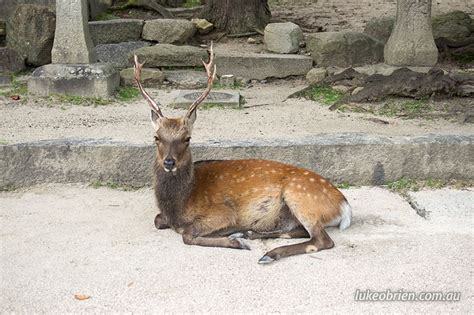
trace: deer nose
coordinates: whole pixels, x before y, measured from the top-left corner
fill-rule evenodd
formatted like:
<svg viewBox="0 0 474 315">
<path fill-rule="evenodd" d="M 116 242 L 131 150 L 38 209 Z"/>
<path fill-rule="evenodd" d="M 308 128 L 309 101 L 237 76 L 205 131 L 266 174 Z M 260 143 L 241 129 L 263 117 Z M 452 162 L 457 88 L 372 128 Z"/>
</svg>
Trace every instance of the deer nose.
<svg viewBox="0 0 474 315">
<path fill-rule="evenodd" d="M 170 158 L 166 158 L 164 161 L 164 167 L 168 169 L 173 169 L 175 167 L 176 161 L 174 159 Z"/>
</svg>

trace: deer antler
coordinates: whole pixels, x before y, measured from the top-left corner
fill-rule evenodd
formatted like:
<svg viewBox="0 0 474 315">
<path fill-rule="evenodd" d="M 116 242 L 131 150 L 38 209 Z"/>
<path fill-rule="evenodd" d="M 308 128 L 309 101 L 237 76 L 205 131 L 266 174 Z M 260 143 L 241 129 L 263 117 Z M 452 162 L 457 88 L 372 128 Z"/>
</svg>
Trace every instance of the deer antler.
<svg viewBox="0 0 474 315">
<path fill-rule="evenodd" d="M 141 74 L 141 70 L 144 63 L 140 63 L 139 64 L 137 55 L 134 55 L 134 74 L 135 80 L 140 91 L 142 95 L 148 103 L 153 111 L 161 118 L 163 118 L 164 117 L 159 107 L 159 103 L 155 102 L 151 97 L 144 89 L 140 81 Z"/>
<path fill-rule="evenodd" d="M 216 67 L 214 63 L 213 43 L 211 41 L 211 43 L 210 47 L 208 51 L 209 57 L 209 62 L 207 63 L 206 64 L 203 60 L 202 62 L 206 70 L 207 76 L 208 77 L 207 86 L 206 90 L 192 103 L 188 111 L 186 116 L 189 118 L 192 114 L 199 104 L 203 102 L 209 94 L 212 88 L 213 82 L 215 80 L 216 76 Z"/>
</svg>

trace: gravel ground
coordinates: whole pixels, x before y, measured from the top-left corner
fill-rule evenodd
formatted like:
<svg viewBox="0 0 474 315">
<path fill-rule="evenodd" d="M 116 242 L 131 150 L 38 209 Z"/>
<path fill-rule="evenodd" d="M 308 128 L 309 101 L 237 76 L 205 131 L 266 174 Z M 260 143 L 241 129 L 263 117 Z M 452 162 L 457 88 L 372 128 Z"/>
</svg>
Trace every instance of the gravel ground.
<svg viewBox="0 0 474 315">
<path fill-rule="evenodd" d="M 354 209 L 353 225 L 342 233 L 335 229 L 327 230 L 337 245 L 334 249 L 306 255 L 291 257 L 270 265 L 258 265 L 257 260 L 268 249 L 297 240 L 248 241 L 251 251 L 185 246 L 177 234 L 169 230 L 157 231 L 152 224 L 156 211 L 150 190 L 123 191 L 104 188 L 96 189 L 80 185 L 45 185 L 19 191 L 0 193 L 0 259 L 0 312 L 36 313 L 95 312 L 208 312 L 222 314 L 232 312 L 277 313 L 299 312 L 312 313 L 334 312 L 355 313 L 470 313 L 473 308 L 473 236 L 474 190 L 459 191 L 447 189 L 414 193 L 413 197 L 431 213 L 428 220 L 421 218 L 400 196 L 379 188 L 352 188 L 343 191 Z M 356 289 L 378 291 L 390 290 L 461 292 L 461 302 L 356 302 L 353 297 Z M 90 296 L 85 301 L 76 300 L 75 295 Z"/>
<path fill-rule="evenodd" d="M 208 110 L 200 110 L 193 134 L 193 143 L 212 141 L 262 139 L 271 140 L 278 139 L 285 140 L 303 138 L 309 135 L 329 133 L 355 132 L 390 135 L 422 135 L 430 133 L 441 134 L 472 134 L 474 130 L 472 124 L 461 124 L 444 120 L 406 120 L 393 118 L 379 117 L 390 124 L 382 124 L 368 120 L 376 117 L 370 114 L 331 112 L 327 107 L 304 99 L 286 99 L 288 95 L 305 87 L 304 80 L 280 80 L 263 84 L 257 83 L 252 87 L 240 91 L 247 102 L 243 110 L 213 108 Z M 0 144 L 9 144 L 50 139 L 71 138 L 109 138 L 114 140 L 140 144 L 151 143 L 152 130 L 150 126 L 148 105 L 141 99 L 127 104 L 116 104 L 96 107 L 90 106 L 64 105 L 40 99 L 23 104 L 0 98 Z M 163 104 L 164 114 L 171 117 L 184 114 L 184 110 L 176 110 L 166 107 L 176 96 L 179 91 L 150 89 L 152 95 Z"/>
</svg>

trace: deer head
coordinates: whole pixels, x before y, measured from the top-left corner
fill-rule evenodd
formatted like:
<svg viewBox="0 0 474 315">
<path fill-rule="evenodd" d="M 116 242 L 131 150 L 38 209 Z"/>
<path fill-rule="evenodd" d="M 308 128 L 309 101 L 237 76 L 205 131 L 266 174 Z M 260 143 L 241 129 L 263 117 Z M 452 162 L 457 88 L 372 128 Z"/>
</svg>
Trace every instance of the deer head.
<svg viewBox="0 0 474 315">
<path fill-rule="evenodd" d="M 191 155 L 189 147 L 193 125 L 196 119 L 197 113 L 196 113 L 198 105 L 203 102 L 210 92 L 216 75 L 216 68 L 214 64 L 214 58 L 212 42 L 208 51 L 209 59 L 208 63 L 203 62 L 208 78 L 207 87 L 205 91 L 192 103 L 187 112 L 183 117 L 175 118 L 168 118 L 163 115 L 158 102 L 154 101 L 144 89 L 140 81 L 141 71 L 143 64 L 138 62 L 138 57 L 134 55 L 134 74 L 137 85 L 142 95 L 150 106 L 151 110 L 150 119 L 155 132 L 154 138 L 157 149 L 157 161 L 163 168 L 167 172 L 175 172 L 182 166 L 191 161 Z"/>
</svg>

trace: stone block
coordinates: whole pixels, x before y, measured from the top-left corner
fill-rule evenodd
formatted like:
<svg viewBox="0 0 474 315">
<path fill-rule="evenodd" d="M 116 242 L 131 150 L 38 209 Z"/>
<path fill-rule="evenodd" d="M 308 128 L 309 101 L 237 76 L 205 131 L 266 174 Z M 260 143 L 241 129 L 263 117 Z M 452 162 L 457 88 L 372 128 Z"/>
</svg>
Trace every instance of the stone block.
<svg viewBox="0 0 474 315">
<path fill-rule="evenodd" d="M 7 46 L 13 49 L 22 55 L 26 59 L 26 63 L 35 66 L 40 66 L 51 62 L 51 53 L 54 38 L 56 21 L 55 14 L 51 9 L 45 6 L 33 5 L 27 5 L 19 4 L 16 8 L 12 15 L 7 22 L 7 34 L 6 38 Z"/>
<path fill-rule="evenodd" d="M 163 72 L 158 69 L 142 68 L 141 75 L 141 82 L 144 87 L 155 87 L 159 86 L 164 82 L 165 76 Z M 123 86 L 136 86 L 134 75 L 134 68 L 127 68 L 120 71 L 120 84 Z"/>
<path fill-rule="evenodd" d="M 202 60 L 208 60 L 207 50 L 191 46 L 178 46 L 170 44 L 158 44 L 153 46 L 140 48 L 131 52 L 129 55 L 129 61 L 133 63 L 133 54 L 137 55 L 141 63 L 145 62 L 147 67 L 195 67 L 202 66 Z"/>
<path fill-rule="evenodd" d="M 156 19 L 146 21 L 144 26 L 142 35 L 143 39 L 152 41 L 156 41 L 160 43 L 184 43 L 188 41 L 194 34 L 196 30 L 195 25 L 191 22 L 187 20 L 171 19 Z"/>
<path fill-rule="evenodd" d="M 132 51 L 139 48 L 144 47 L 150 46 L 151 44 L 147 42 L 143 41 L 125 42 L 114 44 L 103 44 L 95 46 L 97 57 L 99 62 L 106 63 L 111 63 L 115 68 L 119 69 L 123 69 L 133 65 L 128 59 L 128 54 Z"/>
<path fill-rule="evenodd" d="M 238 76 L 250 79 L 255 79 L 260 80 L 271 77 L 280 78 L 291 76 L 305 75 L 312 67 L 313 61 L 310 57 L 297 55 L 263 54 L 247 54 L 217 53 L 215 61 L 217 68 L 217 74 L 220 75 L 232 74 L 237 77 Z"/>
<path fill-rule="evenodd" d="M 17 52 L 10 48 L 6 47 L 0 47 L 0 73 L 3 72 L 9 73 L 10 72 L 15 72 L 20 71 L 25 69 L 25 59 Z"/>
<path fill-rule="evenodd" d="M 94 64 L 51 64 L 40 67 L 35 70 L 28 81 L 28 93 L 40 96 L 47 96 L 53 94 L 87 97 L 107 98 L 112 96 L 119 85 L 120 81 L 119 73 L 109 64 L 103 64 L 98 63 Z"/>
<path fill-rule="evenodd" d="M 141 35 L 144 23 L 144 21 L 139 19 L 115 19 L 117 20 L 97 21 L 93 21 L 88 23 L 92 39 L 94 45 L 118 43 L 126 42 L 131 41 L 138 41 L 141 39 Z"/>
<path fill-rule="evenodd" d="M 296 24 L 289 22 L 284 23 L 271 23 L 266 26 L 264 32 L 264 42 L 267 50 L 278 53 L 296 53 L 299 49 L 299 45 L 303 40 L 303 33 L 300 27 Z"/>
<path fill-rule="evenodd" d="M 352 32 L 324 32 L 307 35 L 307 49 L 310 51 L 313 58 L 319 67 L 335 66 L 340 67 L 345 67 L 377 63 L 383 61 L 383 53 L 384 45 L 370 36 L 364 33 Z"/>
</svg>

